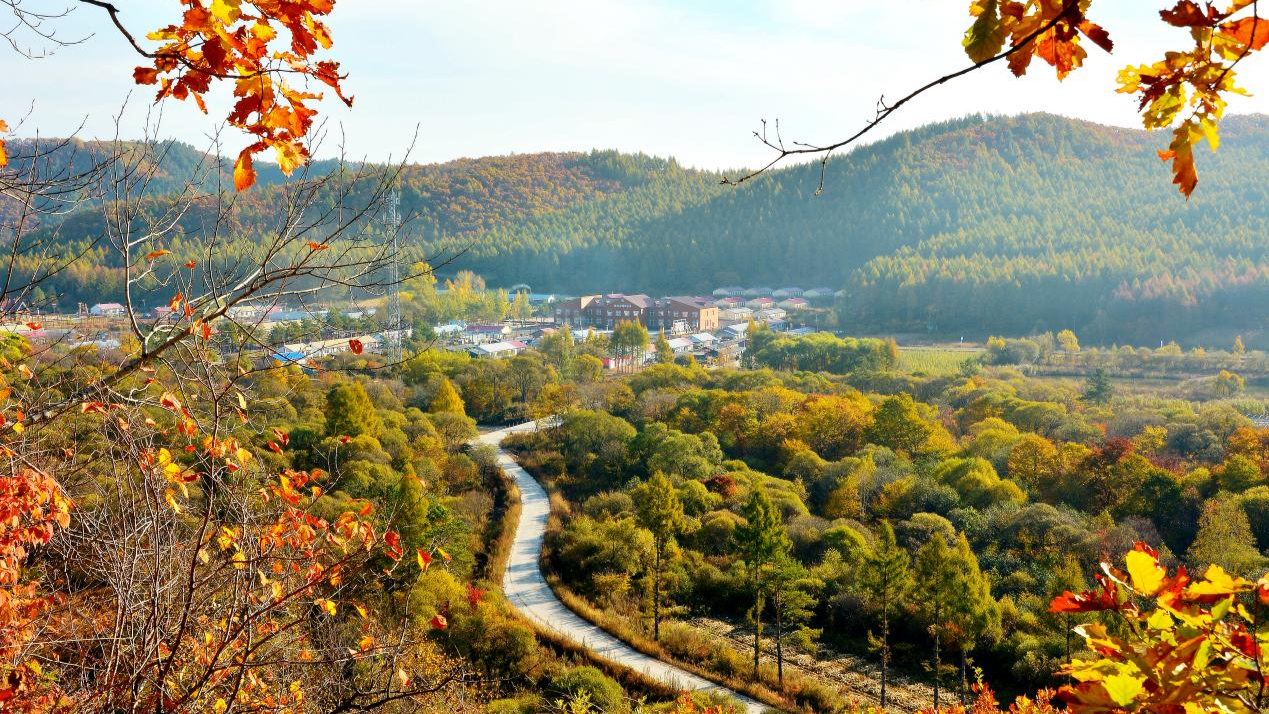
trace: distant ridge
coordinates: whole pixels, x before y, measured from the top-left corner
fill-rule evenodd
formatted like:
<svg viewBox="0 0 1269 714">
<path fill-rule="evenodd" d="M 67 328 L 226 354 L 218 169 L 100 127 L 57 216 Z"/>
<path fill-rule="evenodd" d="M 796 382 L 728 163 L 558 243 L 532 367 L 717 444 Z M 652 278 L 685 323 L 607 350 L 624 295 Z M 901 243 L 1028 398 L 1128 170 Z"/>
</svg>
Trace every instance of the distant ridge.
<svg viewBox="0 0 1269 714">
<path fill-rule="evenodd" d="M 704 292 L 724 283 L 845 287 L 844 327 L 857 330 L 919 330 L 1017 333 L 1067 327 L 1122 336 L 1121 341 L 1171 339 L 1215 328 L 1253 333 L 1264 325 L 1269 289 L 1269 116 L 1237 116 L 1225 120 L 1222 150 L 1199 157 L 1202 184 L 1190 202 L 1176 193 L 1155 153 L 1166 137 L 1043 114 L 1012 117 L 971 117 L 922 127 L 855 150 L 829 163 L 825 194 L 817 198 L 818 165 L 783 168 L 739 189 L 721 187 L 718 173 L 683 168 L 672 160 L 608 151 L 530 154 L 464 160 L 407 168 L 402 184 L 404 210 L 414 216 L 411 250 L 419 257 L 464 253 L 455 266 L 477 270 L 492 284 L 526 283 L 554 292 Z M 270 187 L 242 199 L 237 224 L 244 240 L 267 223 Z M 66 219 L 78 232 L 91 233 L 98 218 L 91 211 Z"/>
</svg>

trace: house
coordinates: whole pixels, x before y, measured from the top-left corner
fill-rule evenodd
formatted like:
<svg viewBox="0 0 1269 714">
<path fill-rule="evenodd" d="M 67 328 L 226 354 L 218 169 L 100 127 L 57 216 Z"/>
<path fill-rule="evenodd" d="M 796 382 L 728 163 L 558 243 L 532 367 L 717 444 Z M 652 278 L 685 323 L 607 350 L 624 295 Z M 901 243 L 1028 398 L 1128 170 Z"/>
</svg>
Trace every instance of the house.
<svg viewBox="0 0 1269 714">
<path fill-rule="evenodd" d="M 839 299 L 843 299 L 847 296 L 847 292 L 843 289 L 844 290 L 839 290 L 834 293 L 834 297 Z"/>
<path fill-rule="evenodd" d="M 739 321 L 744 322 L 753 318 L 754 310 L 747 307 L 735 307 L 720 311 L 720 319 L 724 321 Z"/>
<path fill-rule="evenodd" d="M 284 352 L 301 354 L 310 359 L 326 357 L 352 350 L 350 344 L 354 340 L 361 343 L 365 352 L 378 352 L 380 340 L 377 336 L 369 335 L 362 335 L 357 337 L 336 338 L 298 343 L 289 343 L 284 345 Z"/>
<path fill-rule="evenodd" d="M 718 340 L 718 339 L 714 334 L 707 332 L 701 332 L 687 336 L 697 346 L 707 348 L 715 344 Z"/>
<path fill-rule="evenodd" d="M 691 353 L 695 347 L 695 343 L 689 338 L 685 337 L 677 337 L 667 340 L 668 344 L 675 355 L 686 354 Z"/>
<path fill-rule="evenodd" d="M 746 304 L 747 306 L 755 311 L 775 307 L 776 305 L 776 300 L 771 297 L 756 297 L 749 300 Z"/>
<path fill-rule="evenodd" d="M 482 342 L 497 341 L 501 340 L 503 336 L 510 333 L 510 327 L 500 324 L 469 324 L 464 327 L 462 334 L 465 340 L 472 342 Z"/>
<path fill-rule="evenodd" d="M 792 297 L 778 303 L 778 307 L 790 311 L 809 309 L 810 305 L 808 301 L 799 297 Z"/>
<path fill-rule="evenodd" d="M 747 298 L 764 297 L 770 297 L 773 291 L 767 287 L 756 287 L 754 288 L 749 288 L 743 291 L 742 295 Z"/>
<path fill-rule="evenodd" d="M 775 321 L 783 321 L 787 316 L 786 310 L 776 307 L 772 307 L 756 311 L 755 310 L 754 317 L 755 320 L 771 323 Z"/>
<path fill-rule="evenodd" d="M 229 319 L 249 322 L 268 319 L 272 316 L 276 315 L 280 315 L 283 311 L 280 306 L 262 306 L 247 304 L 241 304 L 230 307 L 226 312 L 226 315 Z"/>
<path fill-rule="evenodd" d="M 659 329 L 674 334 L 707 331 L 718 329 L 720 311 L 718 307 L 709 304 L 707 298 L 686 296 L 672 296 L 658 299 L 653 304 L 646 323 L 649 329 Z"/>
<path fill-rule="evenodd" d="M 718 336 L 722 341 L 744 339 L 747 335 L 749 323 L 745 322 L 731 325 L 721 329 Z"/>
<path fill-rule="evenodd" d="M 473 358 L 493 358 L 497 359 L 513 357 L 528 349 L 528 345 L 517 341 L 507 341 L 488 343 L 475 346 L 467 351 Z"/>
<path fill-rule="evenodd" d="M 786 287 L 773 291 L 772 296 L 778 299 L 801 297 L 803 296 L 804 292 L 801 288 L 793 287 Z"/>
<path fill-rule="evenodd" d="M 464 331 L 464 326 L 456 323 L 447 323 L 449 324 L 436 325 L 433 329 L 434 334 L 441 337 L 450 336 L 456 336 L 460 334 Z"/>
<path fill-rule="evenodd" d="M 627 295 L 619 293 L 585 296 L 558 303 L 552 308 L 552 316 L 557 324 L 567 324 L 575 328 L 582 327 L 594 327 L 610 330 L 622 321 L 639 322 L 645 325 L 649 324 L 649 312 L 655 303 L 651 298 L 644 294 Z"/>
<path fill-rule="evenodd" d="M 745 305 L 746 301 L 743 297 L 733 296 L 716 299 L 713 304 L 720 309 L 726 309 L 730 307 L 736 307 Z"/>
<path fill-rule="evenodd" d="M 834 297 L 834 291 L 830 288 L 825 288 L 821 287 L 807 290 L 803 293 L 802 297 L 809 299 L 830 299 Z"/>
<path fill-rule="evenodd" d="M 122 304 L 116 303 L 100 303 L 92 306 L 88 313 L 93 316 L 117 316 L 126 314 L 126 309 Z"/>
<path fill-rule="evenodd" d="M 744 288 L 740 286 L 725 286 L 715 289 L 712 293 L 713 296 L 717 298 L 732 297 L 740 297 L 744 292 Z"/>
</svg>

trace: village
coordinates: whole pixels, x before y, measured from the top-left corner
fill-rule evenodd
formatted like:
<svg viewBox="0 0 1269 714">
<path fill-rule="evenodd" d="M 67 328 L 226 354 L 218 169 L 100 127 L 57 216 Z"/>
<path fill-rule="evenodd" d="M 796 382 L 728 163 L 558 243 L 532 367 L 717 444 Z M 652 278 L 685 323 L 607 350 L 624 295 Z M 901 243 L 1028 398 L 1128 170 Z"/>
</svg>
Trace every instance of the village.
<svg viewBox="0 0 1269 714">
<path fill-rule="evenodd" d="M 609 293 L 574 297 L 527 292 L 527 286 L 515 286 L 513 295 L 530 309 L 496 322 L 456 319 L 432 326 L 429 346 L 484 359 L 510 358 L 537 347 L 544 338 L 567 329 L 575 343 L 609 339 L 621 322 L 639 323 L 649 333 L 649 345 L 636 356 L 611 354 L 603 361 L 606 369 L 627 369 L 655 359 L 654 342 L 663 336 L 677 361 L 693 360 L 705 366 L 737 366 L 746 347 L 748 326 L 760 322 L 775 331 L 806 335 L 822 327 L 830 304 L 842 294 L 829 289 L 719 287 L 709 296 L 670 296 L 654 298 L 644 294 Z M 220 321 L 262 336 L 259 356 L 289 364 L 302 364 L 354 350 L 374 354 L 391 352 L 415 336 L 409 325 L 397 325 L 374 305 L 340 310 L 333 307 L 240 305 L 231 308 Z M 111 350 L 120 348 L 128 337 L 129 311 L 123 303 L 107 302 L 80 306 L 73 315 L 19 309 L 20 321 L 0 327 L 0 331 L 21 334 L 32 343 Z M 320 325 L 318 338 L 283 341 L 268 338 L 284 334 L 279 328 L 300 323 Z M 147 324 L 159 324 L 183 318 L 170 306 L 164 305 L 140 312 L 135 318 Z M 226 327 L 215 325 L 217 333 Z"/>
</svg>

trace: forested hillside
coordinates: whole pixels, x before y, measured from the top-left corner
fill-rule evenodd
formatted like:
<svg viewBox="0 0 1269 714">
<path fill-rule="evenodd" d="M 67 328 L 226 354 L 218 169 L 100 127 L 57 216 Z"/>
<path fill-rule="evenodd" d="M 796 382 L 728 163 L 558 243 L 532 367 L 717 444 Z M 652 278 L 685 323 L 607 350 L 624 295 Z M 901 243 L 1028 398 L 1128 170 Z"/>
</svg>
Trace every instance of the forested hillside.
<svg viewBox="0 0 1269 714">
<path fill-rule="evenodd" d="M 1269 253 L 1263 177 L 1269 176 L 1269 120 L 1259 116 L 1227 120 L 1222 152 L 1203 157 L 1205 182 L 1190 202 L 1178 196 L 1158 164 L 1159 136 L 1045 115 L 1012 118 L 969 118 L 908 132 L 839 157 L 829 164 L 823 194 L 817 197 L 819 165 L 779 170 L 739 189 L 721 187 L 718 174 L 684 169 L 671 160 L 607 152 L 519 155 L 407 167 L 401 180 L 403 210 L 410 216 L 410 260 L 460 256 L 451 267 L 474 269 L 494 285 L 528 282 L 535 290 L 572 293 L 599 291 L 694 292 L 726 283 L 846 287 L 841 318 L 846 329 L 1018 334 L 1071 327 L 1097 342 L 1179 339 L 1208 328 L 1257 333 L 1265 318 L 1248 307 L 1269 303 Z M 230 227 L 240 241 L 254 241 L 271 229 L 280 185 L 239 198 Z M 95 298 L 118 280 L 101 271 L 62 280 L 67 295 Z M 99 210 L 69 216 L 63 228 L 68 245 L 102 232 Z M 213 221 L 193 210 L 184 219 L 185 230 L 198 234 Z"/>
</svg>

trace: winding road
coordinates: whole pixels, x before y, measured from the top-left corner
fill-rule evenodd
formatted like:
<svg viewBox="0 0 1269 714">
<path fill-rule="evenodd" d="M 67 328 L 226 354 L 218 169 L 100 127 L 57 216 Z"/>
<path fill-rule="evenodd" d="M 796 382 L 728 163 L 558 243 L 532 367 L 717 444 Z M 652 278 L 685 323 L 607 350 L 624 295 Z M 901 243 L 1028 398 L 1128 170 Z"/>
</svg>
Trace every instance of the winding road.
<svg viewBox="0 0 1269 714">
<path fill-rule="evenodd" d="M 550 508 L 548 494 L 501 446 L 502 439 L 513 433 L 535 430 L 537 425 L 531 422 L 481 435 L 478 441 L 496 447 L 500 466 L 515 482 L 521 494 L 522 511 L 503 581 L 503 589 L 508 599 L 523 615 L 544 628 L 573 640 L 602 658 L 633 670 L 681 691 L 704 691 L 727 695 L 738 701 L 748 714 L 761 714 L 770 708 L 746 696 L 638 651 L 572 611 L 556 598 L 541 570 L 540 560 Z"/>
</svg>

